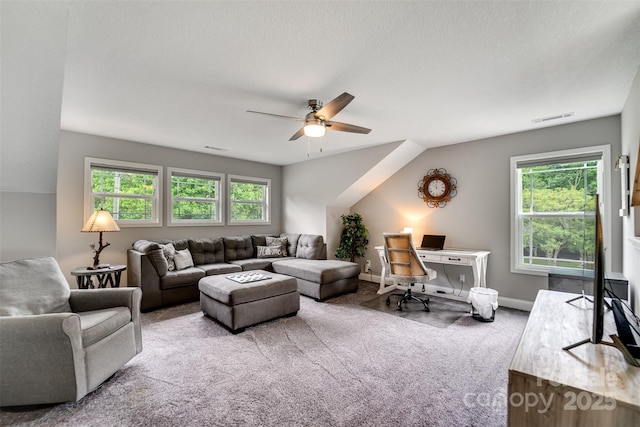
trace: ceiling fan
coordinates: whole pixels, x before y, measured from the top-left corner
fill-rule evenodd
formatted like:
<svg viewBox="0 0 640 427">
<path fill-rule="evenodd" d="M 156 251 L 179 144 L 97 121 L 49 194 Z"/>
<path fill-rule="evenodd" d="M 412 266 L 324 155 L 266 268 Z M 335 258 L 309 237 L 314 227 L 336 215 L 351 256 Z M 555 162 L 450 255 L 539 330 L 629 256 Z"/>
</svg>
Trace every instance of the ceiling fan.
<svg viewBox="0 0 640 427">
<path fill-rule="evenodd" d="M 303 118 L 299 118 L 257 111 L 247 110 L 247 112 L 261 114 L 295 121 L 304 122 L 304 126 L 295 133 L 289 140 L 291 141 L 296 140 L 303 135 L 311 137 L 323 137 L 326 129 L 335 131 L 339 131 L 355 133 L 368 134 L 372 129 L 344 123 L 329 120 L 346 107 L 354 98 L 350 93 L 344 92 L 324 106 L 321 100 L 313 99 L 308 100 L 308 108 L 312 111 Z"/>
</svg>

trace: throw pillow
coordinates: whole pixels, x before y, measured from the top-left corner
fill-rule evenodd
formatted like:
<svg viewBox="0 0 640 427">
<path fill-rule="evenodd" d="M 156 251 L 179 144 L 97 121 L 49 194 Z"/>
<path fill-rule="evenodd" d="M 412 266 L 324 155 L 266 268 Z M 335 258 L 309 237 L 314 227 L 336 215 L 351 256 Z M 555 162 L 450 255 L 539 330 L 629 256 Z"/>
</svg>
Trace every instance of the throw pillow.
<svg viewBox="0 0 640 427">
<path fill-rule="evenodd" d="M 281 250 L 281 252 L 280 256 L 285 257 L 287 256 L 287 239 L 285 238 L 270 237 L 266 236 L 266 242 L 267 246 L 280 246 Z"/>
<path fill-rule="evenodd" d="M 281 257 L 282 249 L 280 244 L 275 246 L 257 246 L 257 258 L 274 258 Z"/>
<path fill-rule="evenodd" d="M 174 256 L 175 266 L 176 270 L 180 270 L 185 269 L 189 267 L 193 267 L 194 265 L 192 257 L 189 249 L 180 250 L 176 251 Z"/>
<path fill-rule="evenodd" d="M 170 244 L 162 245 L 164 244 L 160 244 L 158 245 L 162 248 L 163 254 L 168 264 L 168 271 L 172 271 L 176 269 L 174 258 L 176 252 L 175 248 L 172 243 L 168 243 Z"/>
</svg>

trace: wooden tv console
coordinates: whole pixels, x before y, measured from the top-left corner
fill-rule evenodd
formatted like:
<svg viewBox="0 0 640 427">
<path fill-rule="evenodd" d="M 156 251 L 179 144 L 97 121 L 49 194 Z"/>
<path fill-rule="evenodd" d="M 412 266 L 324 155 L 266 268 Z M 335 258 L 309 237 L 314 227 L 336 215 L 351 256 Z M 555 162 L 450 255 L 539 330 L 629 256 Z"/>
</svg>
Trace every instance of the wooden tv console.
<svg viewBox="0 0 640 427">
<path fill-rule="evenodd" d="M 581 298 L 569 304 L 565 302 L 576 294 L 542 290 L 538 294 L 526 326 L 509 369 L 508 402 L 508 426 L 563 426 L 640 426 L 640 368 L 628 364 L 618 349 L 608 345 L 587 343 L 567 351 L 562 348 L 591 337 L 592 313 L 592 304 Z M 606 310 L 605 317 L 604 340 L 611 342 L 610 335 L 616 332 L 612 311 Z"/>
</svg>

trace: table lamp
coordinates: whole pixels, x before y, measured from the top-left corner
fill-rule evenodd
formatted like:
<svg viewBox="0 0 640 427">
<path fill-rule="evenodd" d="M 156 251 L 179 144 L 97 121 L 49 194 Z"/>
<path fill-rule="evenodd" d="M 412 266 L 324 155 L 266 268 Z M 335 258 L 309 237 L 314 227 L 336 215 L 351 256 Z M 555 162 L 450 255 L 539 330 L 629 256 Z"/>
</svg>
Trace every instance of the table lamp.
<svg viewBox="0 0 640 427">
<path fill-rule="evenodd" d="M 103 241 L 102 232 L 117 232 L 121 230 L 108 211 L 100 209 L 94 212 L 81 230 L 83 232 L 99 232 L 99 245 L 97 249 L 95 244 L 93 242 L 90 246 L 95 253 L 94 259 L 92 267 L 88 267 L 88 269 L 99 269 L 100 262 L 99 257 L 102 250 L 109 246 L 109 242 L 103 245 Z"/>
</svg>

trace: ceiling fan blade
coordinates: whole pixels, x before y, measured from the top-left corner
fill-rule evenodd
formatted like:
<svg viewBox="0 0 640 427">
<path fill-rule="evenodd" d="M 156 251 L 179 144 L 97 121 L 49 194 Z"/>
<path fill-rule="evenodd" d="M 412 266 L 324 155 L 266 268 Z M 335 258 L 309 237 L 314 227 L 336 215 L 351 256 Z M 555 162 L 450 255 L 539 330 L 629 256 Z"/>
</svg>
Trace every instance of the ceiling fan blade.
<svg viewBox="0 0 640 427">
<path fill-rule="evenodd" d="M 289 139 L 289 141 L 293 141 L 298 139 L 299 138 L 303 135 L 304 135 L 304 127 L 300 129 Z"/>
<path fill-rule="evenodd" d="M 329 120 L 347 106 L 354 98 L 354 96 L 346 92 L 338 96 L 315 113 L 316 117 L 323 116 L 325 120 Z"/>
<path fill-rule="evenodd" d="M 259 114 L 281 118 L 289 120 L 291 120 L 303 122 L 306 119 L 302 118 L 298 118 L 290 116 L 281 115 L 263 112 L 255 111 L 252 110 L 248 110 L 245 112 Z"/>
<path fill-rule="evenodd" d="M 370 129 L 354 125 L 338 122 L 331 121 L 333 122 L 325 122 L 326 128 L 333 131 L 339 131 L 363 134 L 367 134 L 372 130 Z"/>
</svg>

